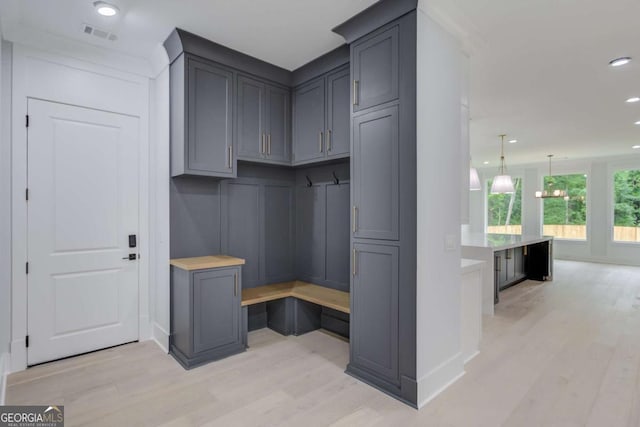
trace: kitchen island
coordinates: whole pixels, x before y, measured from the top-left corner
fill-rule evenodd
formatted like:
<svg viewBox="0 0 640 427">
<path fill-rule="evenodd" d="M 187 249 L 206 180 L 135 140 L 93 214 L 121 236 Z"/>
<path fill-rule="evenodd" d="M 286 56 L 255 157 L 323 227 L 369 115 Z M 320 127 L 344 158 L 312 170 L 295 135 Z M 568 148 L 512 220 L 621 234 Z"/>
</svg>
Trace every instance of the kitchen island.
<svg viewBox="0 0 640 427">
<path fill-rule="evenodd" d="M 462 233 L 462 257 L 486 261 L 489 268 L 485 268 L 483 273 L 482 298 L 483 313 L 493 315 L 494 311 L 494 305 L 499 302 L 499 292 L 524 280 L 528 279 L 542 281 L 553 280 L 553 237 L 547 236 L 514 235 L 498 234 L 472 233 Z"/>
</svg>

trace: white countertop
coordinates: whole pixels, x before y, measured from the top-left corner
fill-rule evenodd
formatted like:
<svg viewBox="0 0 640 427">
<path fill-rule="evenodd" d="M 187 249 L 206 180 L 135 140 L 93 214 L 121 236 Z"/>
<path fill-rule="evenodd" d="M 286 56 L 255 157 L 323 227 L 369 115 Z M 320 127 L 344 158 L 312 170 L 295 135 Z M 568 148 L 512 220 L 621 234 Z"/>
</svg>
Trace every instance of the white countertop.
<svg viewBox="0 0 640 427">
<path fill-rule="evenodd" d="M 498 234 L 472 233 L 463 233 L 462 238 L 461 245 L 464 246 L 482 248 L 489 248 L 495 251 L 507 249 L 553 240 L 553 237 L 549 236 L 516 235 Z"/>
<path fill-rule="evenodd" d="M 464 258 L 462 259 L 461 260 L 461 270 L 462 274 L 466 274 L 475 271 L 481 270 L 486 262 L 481 260 L 470 259 L 466 259 Z"/>
</svg>

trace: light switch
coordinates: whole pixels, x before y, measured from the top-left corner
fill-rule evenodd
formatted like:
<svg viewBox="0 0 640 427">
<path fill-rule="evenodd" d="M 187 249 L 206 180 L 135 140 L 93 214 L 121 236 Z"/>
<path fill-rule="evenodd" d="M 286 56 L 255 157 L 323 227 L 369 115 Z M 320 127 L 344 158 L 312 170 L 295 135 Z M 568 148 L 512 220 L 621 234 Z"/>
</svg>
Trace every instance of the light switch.
<svg viewBox="0 0 640 427">
<path fill-rule="evenodd" d="M 447 234 L 445 237 L 445 250 L 448 251 L 455 251 L 457 246 L 456 239 L 456 235 L 454 234 Z"/>
</svg>

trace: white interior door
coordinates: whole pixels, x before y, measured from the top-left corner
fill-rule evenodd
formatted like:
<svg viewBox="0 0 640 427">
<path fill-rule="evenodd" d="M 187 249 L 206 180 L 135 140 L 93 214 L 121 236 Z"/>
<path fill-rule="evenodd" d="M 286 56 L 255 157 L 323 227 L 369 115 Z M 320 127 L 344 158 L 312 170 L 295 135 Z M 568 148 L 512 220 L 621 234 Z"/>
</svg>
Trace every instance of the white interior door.
<svg viewBox="0 0 640 427">
<path fill-rule="evenodd" d="M 28 361 L 30 365 L 137 340 L 138 336 L 138 261 L 127 259 L 130 253 L 138 255 L 137 248 L 129 248 L 129 235 L 138 234 L 138 119 L 133 117 L 40 100 L 28 99 L 29 125 L 28 130 L 28 251 L 29 255 L 28 290 Z"/>
</svg>

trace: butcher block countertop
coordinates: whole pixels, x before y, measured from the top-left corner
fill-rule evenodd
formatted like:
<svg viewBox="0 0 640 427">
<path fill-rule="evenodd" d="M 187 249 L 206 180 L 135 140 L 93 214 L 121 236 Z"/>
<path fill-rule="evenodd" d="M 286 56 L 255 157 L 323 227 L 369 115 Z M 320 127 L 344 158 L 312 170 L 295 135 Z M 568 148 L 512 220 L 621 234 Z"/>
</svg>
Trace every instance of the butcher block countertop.
<svg viewBox="0 0 640 427">
<path fill-rule="evenodd" d="M 293 281 L 262 286 L 254 288 L 243 289 L 242 294 L 242 306 L 250 305 L 274 300 L 287 297 L 293 297 L 330 308 L 348 314 L 350 311 L 350 302 L 349 293 L 301 281 Z"/>
<path fill-rule="evenodd" d="M 245 264 L 245 260 L 240 258 L 233 257 L 225 255 L 217 255 L 213 256 L 209 256 L 173 259 L 170 260 L 170 265 L 188 271 L 236 266 Z"/>
</svg>

